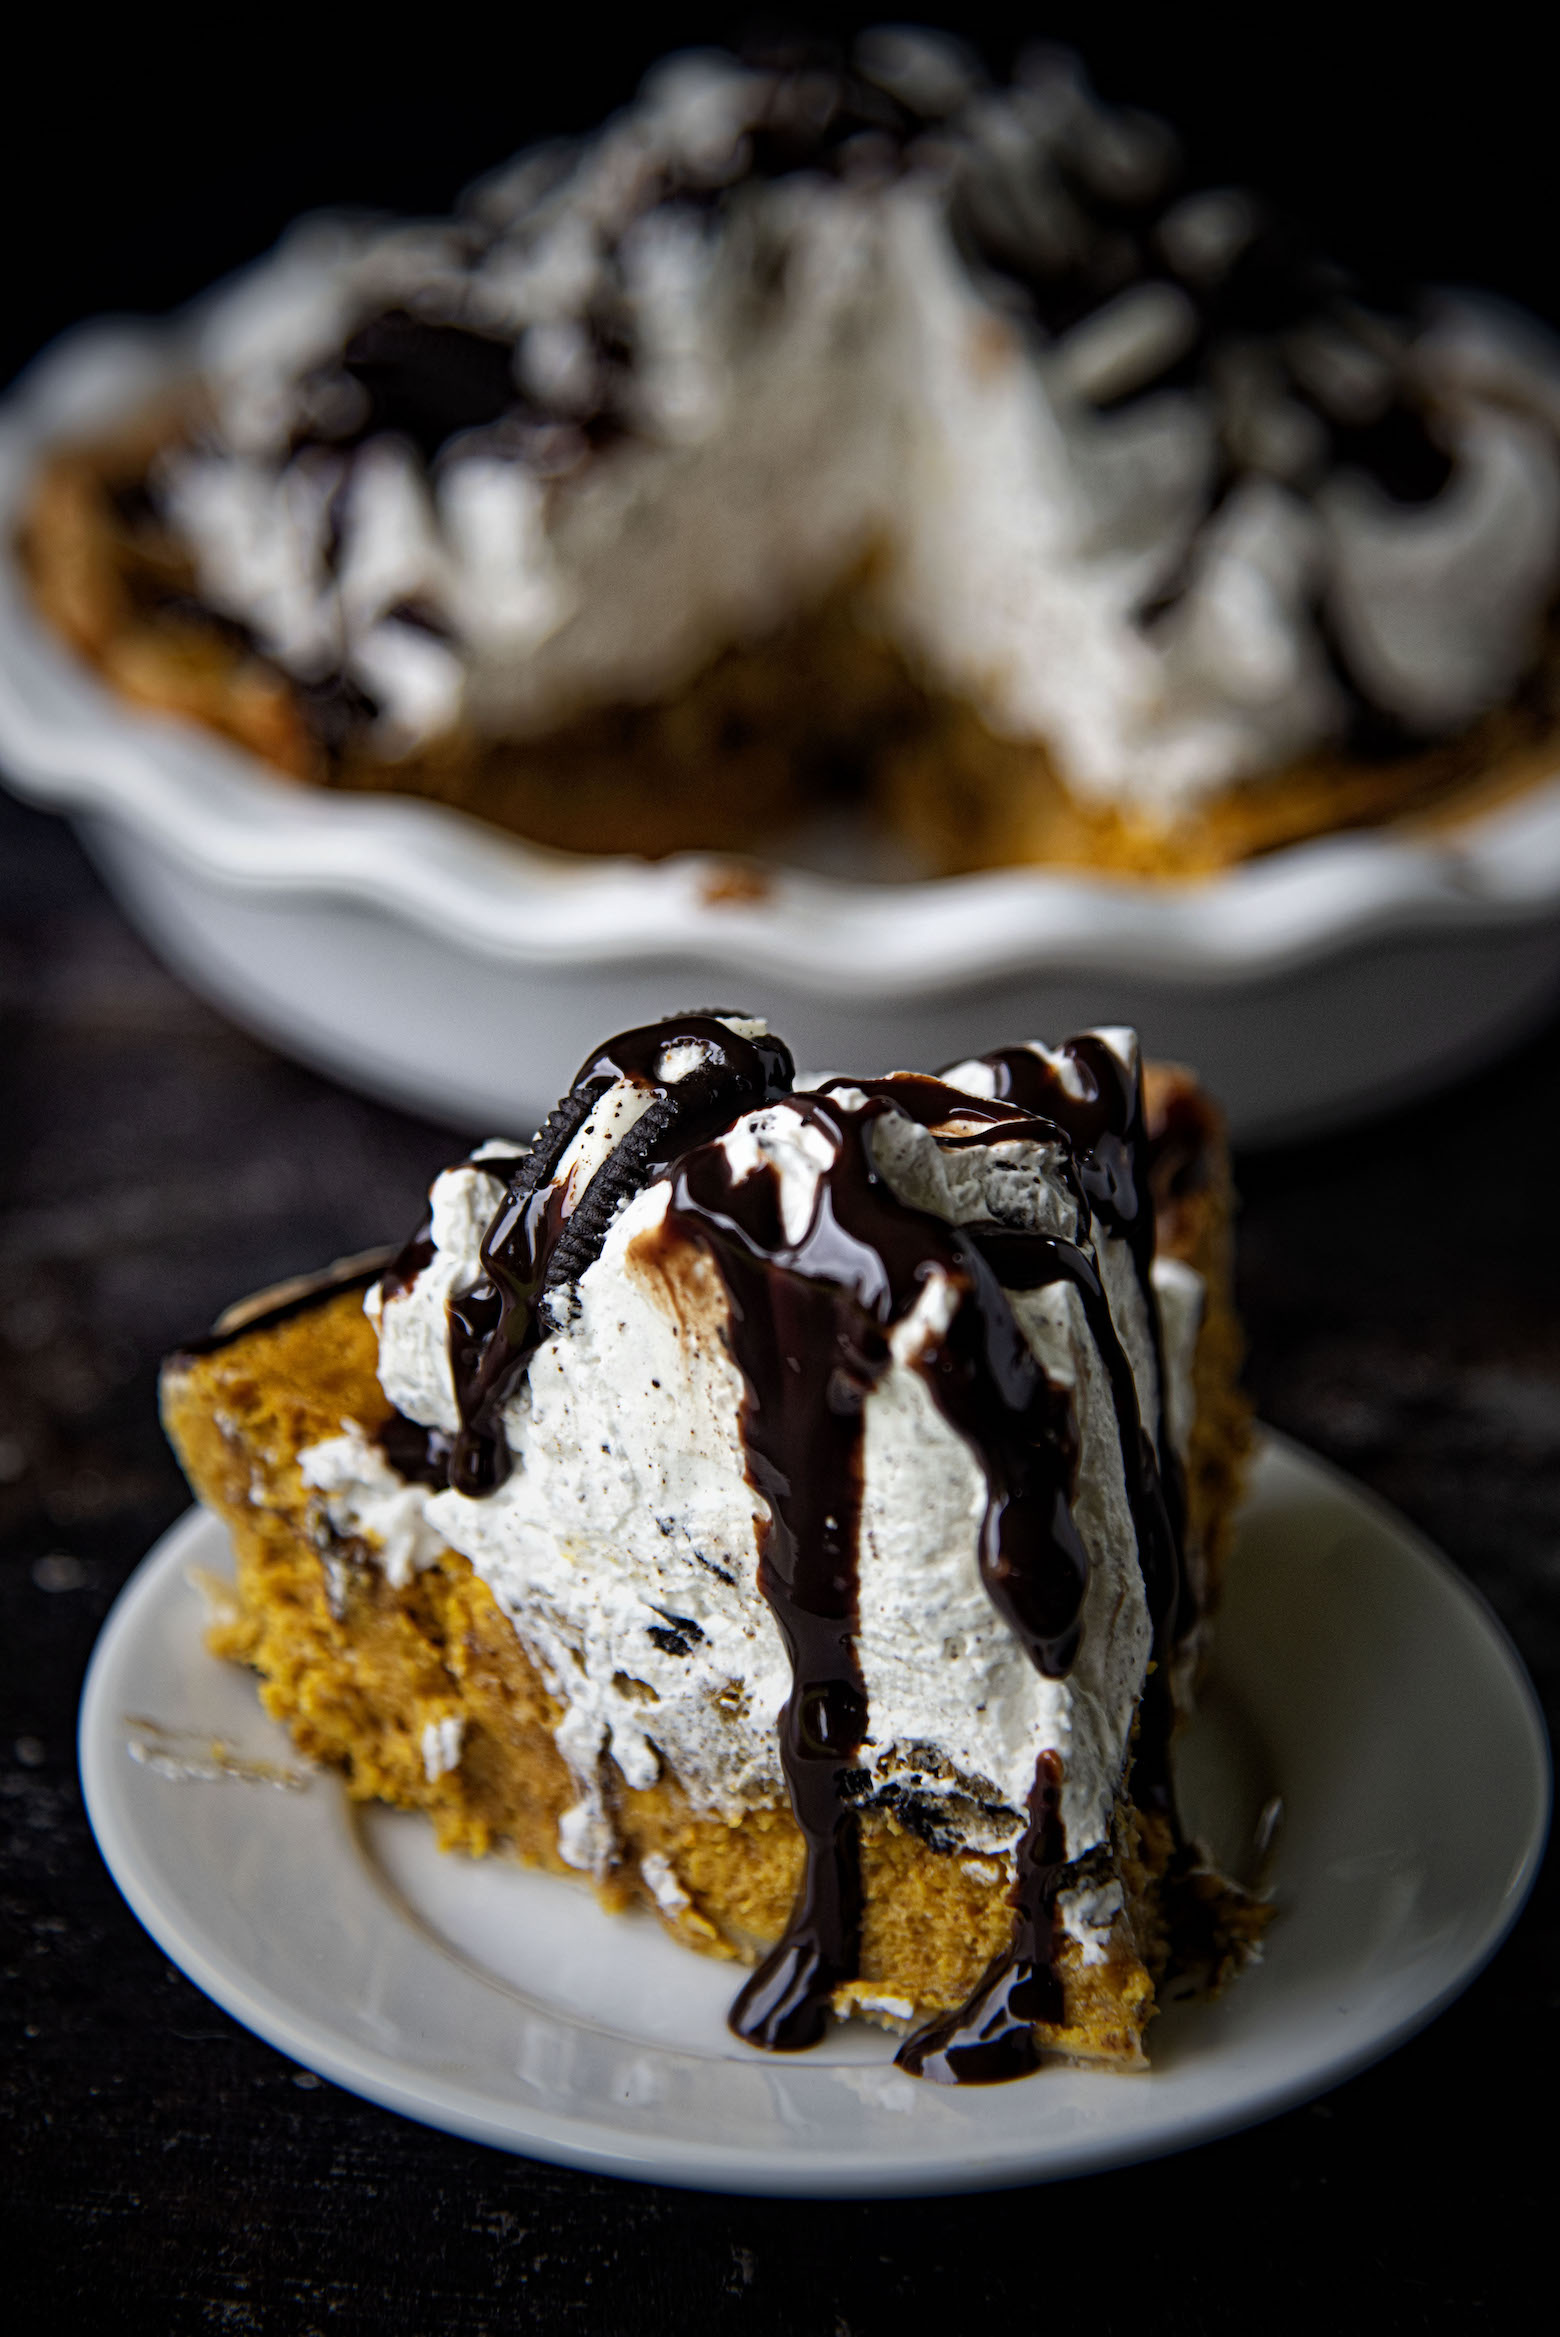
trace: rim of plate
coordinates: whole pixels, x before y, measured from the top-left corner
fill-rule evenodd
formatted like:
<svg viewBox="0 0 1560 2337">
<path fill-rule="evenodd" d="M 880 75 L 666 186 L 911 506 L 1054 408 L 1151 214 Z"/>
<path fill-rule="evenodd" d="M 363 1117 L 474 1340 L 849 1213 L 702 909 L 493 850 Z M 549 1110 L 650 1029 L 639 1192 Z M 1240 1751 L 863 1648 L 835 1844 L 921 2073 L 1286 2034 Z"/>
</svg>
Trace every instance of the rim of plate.
<svg viewBox="0 0 1560 2337">
<path fill-rule="evenodd" d="M 206 297 L 168 320 L 103 319 L 77 327 L 39 356 L 0 406 L 0 752 L 15 787 L 38 803 L 73 815 L 122 822 L 202 879 L 257 895 L 330 897 L 399 919 L 481 959 L 548 968 L 686 959 L 690 952 L 825 996 L 844 982 L 860 1000 L 904 999 L 1016 975 L 1114 970 L 1213 989 L 1260 980 L 1391 937 L 1444 935 L 1449 942 L 1532 921 L 1560 907 L 1560 772 L 1440 837 L 1364 830 L 1298 844 L 1210 878 L 1152 884 L 1031 868 L 899 883 L 854 881 L 765 865 L 762 898 L 716 882 L 734 856 L 691 852 L 657 862 L 573 855 L 526 844 L 438 804 L 300 788 L 242 749 L 177 718 L 137 709 L 106 686 L 33 610 L 15 545 L 15 524 L 39 460 L 55 443 L 121 423 L 191 373 Z"/>
<path fill-rule="evenodd" d="M 111 1769 L 125 1755 L 115 1720 L 114 1685 L 174 1577 L 221 1524 L 199 1507 L 187 1512 L 156 1543 L 123 1587 L 98 1637 L 83 1685 L 77 1753 L 87 1811 L 100 1852 L 135 1916 L 174 1962 L 220 2006 L 273 2047 L 357 2095 L 461 2137 L 580 2169 L 680 2187 L 777 2196 L 884 2197 L 1004 2188 L 1150 2161 L 1263 2121 L 1356 2075 L 1417 2033 L 1473 1981 L 1503 1942 L 1526 1902 L 1548 1838 L 1553 1772 L 1543 1714 L 1524 1666 L 1497 1615 L 1454 1565 L 1390 1506 L 1293 1441 L 1265 1428 L 1259 1435 L 1259 1460 L 1330 1486 L 1450 1589 L 1500 1659 L 1500 1672 L 1530 1735 L 1536 1801 L 1522 1856 L 1472 1946 L 1397 2016 L 1266 2081 L 1254 2078 L 1235 2053 L 1236 2081 L 1202 2108 L 1169 2124 L 1144 2120 L 1042 2145 L 1004 2132 L 949 2157 L 907 2156 L 890 2164 L 841 2150 L 785 2165 L 763 2150 L 642 2136 L 598 2121 L 497 2102 L 493 2094 L 363 2045 L 328 2022 L 300 2012 L 232 1955 L 210 1950 L 189 1907 L 162 1899 L 145 1869 L 136 1826 L 119 1814 Z M 437 1951 L 481 1989 L 513 1992 L 442 1944 Z M 686 2060 L 679 2047 L 644 2042 L 638 2053 Z M 591 2026 L 560 2012 L 550 2016 L 560 2030 Z"/>
</svg>

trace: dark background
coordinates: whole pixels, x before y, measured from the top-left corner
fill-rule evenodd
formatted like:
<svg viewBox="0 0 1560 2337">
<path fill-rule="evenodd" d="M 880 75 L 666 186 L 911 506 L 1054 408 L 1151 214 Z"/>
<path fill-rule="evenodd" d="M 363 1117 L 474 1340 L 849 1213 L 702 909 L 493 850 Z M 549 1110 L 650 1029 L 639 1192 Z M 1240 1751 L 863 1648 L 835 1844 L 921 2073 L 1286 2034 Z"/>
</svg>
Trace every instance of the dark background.
<svg viewBox="0 0 1560 2337">
<path fill-rule="evenodd" d="M 536 135 L 586 128 L 631 94 L 642 70 L 667 48 L 785 19 L 771 11 L 646 6 L 610 26 L 601 11 L 550 0 L 548 7 L 361 9 L 116 12 L 90 26 L 77 10 L 29 10 L 33 68 L 15 79 L 3 144 L 8 279 L 0 288 L 1 376 L 77 316 L 107 308 L 167 308 L 265 247 L 298 210 L 340 201 L 437 211 L 468 178 Z M 1054 37 L 1080 49 L 1105 96 L 1161 109 L 1182 129 L 1193 181 L 1248 180 L 1309 218 L 1338 257 L 1388 276 L 1481 282 L 1560 316 L 1555 257 L 1556 84 L 1542 9 L 1504 0 L 1457 11 L 1452 29 L 1425 10 L 1313 0 L 1282 9 L 1089 6 L 949 8 L 945 15 L 1001 68 L 1025 40 Z M 893 11 L 817 8 L 806 21 L 840 37 Z"/>
<path fill-rule="evenodd" d="M 1560 1913 L 1551 1877 L 1488 1972 L 1438 2024 L 1378 2069 L 1266 2128 L 1157 2166 L 989 2200 L 804 2206 L 676 2195 L 513 2161 L 400 2121 L 299 2071 L 206 2003 L 138 1930 L 95 1856 L 75 1785 L 74 1704 L 91 1642 L 121 1582 L 187 1497 L 154 1423 L 156 1358 L 236 1293 L 406 1228 L 452 1133 L 356 1100 L 233 1031 L 159 969 L 119 919 L 65 829 L 0 797 L 0 2234 L 0 2310 L 16 2329 L 438 2334 L 518 2329 L 862 2337 L 903 2330 L 1124 2332 L 1506 2329 L 1531 2283 L 1550 2286 Z M 409 20 L 379 12 L 34 19 L 31 68 L 12 80 L 4 149 L 0 375 L 80 314 L 171 305 L 264 247 L 299 208 L 337 200 L 431 208 L 530 134 L 590 124 L 666 46 L 729 28 L 732 14 L 646 9 L 621 33 L 587 13 L 444 11 Z M 1560 1694 L 1560 1025 L 1500 1067 L 1378 1126 L 1243 1161 L 1242 1293 L 1260 1410 L 1404 1508 L 1493 1599 L 1554 1714 Z M 984 12 L 962 19 L 1001 62 L 1018 37 L 1041 31 L 1082 47 L 1105 94 L 1163 108 L 1184 128 L 1193 179 L 1251 178 L 1314 220 L 1332 249 L 1381 275 L 1481 281 L 1556 319 L 1554 84 L 1534 13 L 1505 5 L 1464 12 L 1455 39 L 1404 10 Z"/>
</svg>

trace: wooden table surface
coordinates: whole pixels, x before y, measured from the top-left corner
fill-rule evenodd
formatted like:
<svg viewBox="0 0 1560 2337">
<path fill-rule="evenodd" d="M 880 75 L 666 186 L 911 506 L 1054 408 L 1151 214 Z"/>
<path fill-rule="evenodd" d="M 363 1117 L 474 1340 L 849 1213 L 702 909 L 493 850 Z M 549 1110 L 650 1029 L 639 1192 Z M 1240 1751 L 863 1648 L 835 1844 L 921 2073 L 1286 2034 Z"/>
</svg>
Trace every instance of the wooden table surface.
<svg viewBox="0 0 1560 2337">
<path fill-rule="evenodd" d="M 339 2092 L 245 2033 L 170 1966 L 127 1911 L 96 1854 L 82 1809 L 73 1748 L 76 1699 L 90 1647 L 120 1584 L 188 1497 L 155 1422 L 158 1356 L 238 1293 L 407 1229 L 452 1133 L 367 1103 L 265 1050 L 189 995 L 128 931 L 65 829 L 0 798 L 0 1600 L 0 1738 L 4 2312 L 10 2329 L 443 2334 L 525 2329 L 857 2337 L 920 2326 L 1092 2336 L 1271 2328 L 1414 2330 L 1505 2325 L 1526 2273 L 1548 2274 L 1553 2192 L 1544 2087 L 1554 2077 L 1560 1938 L 1552 1873 L 1489 1969 L 1427 2033 L 1322 2101 L 1180 2159 L 1029 2192 L 945 2202 L 800 2204 L 681 2194 L 569 2173 L 449 2139 Z M 1521 1648 L 1551 1714 L 1560 1680 L 1560 1024 L 1509 1061 L 1448 1095 L 1366 1131 L 1243 1162 L 1242 1287 L 1262 1415 L 1354 1473 L 1437 1539 L 1492 1602 Z"/>
</svg>

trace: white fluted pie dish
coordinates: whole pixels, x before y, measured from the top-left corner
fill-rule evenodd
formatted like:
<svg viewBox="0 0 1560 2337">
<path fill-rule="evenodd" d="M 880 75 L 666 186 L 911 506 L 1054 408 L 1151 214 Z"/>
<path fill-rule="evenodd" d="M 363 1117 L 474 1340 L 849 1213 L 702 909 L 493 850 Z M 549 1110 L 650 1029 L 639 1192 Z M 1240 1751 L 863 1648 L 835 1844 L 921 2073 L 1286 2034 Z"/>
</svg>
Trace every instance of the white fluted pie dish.
<svg viewBox="0 0 1560 2337">
<path fill-rule="evenodd" d="M 1560 990 L 1560 775 L 1441 838 L 1359 832 L 1300 845 L 1209 879 L 1149 886 L 1036 868 L 914 883 L 773 867 L 761 885 L 729 882 L 730 862 L 695 853 L 656 863 L 575 857 L 531 847 L 430 802 L 333 794 L 287 782 L 254 757 L 184 722 L 139 710 L 110 691 L 34 614 L 13 542 L 40 457 L 55 441 L 110 430 L 186 374 L 193 320 L 170 324 L 110 323 L 83 328 L 38 360 L 0 413 L 0 769 L 20 794 L 69 816 L 126 907 L 162 954 L 238 1019 L 355 1085 L 462 1124 L 523 1127 L 565 1085 L 596 1035 L 689 1002 L 752 1005 L 792 1035 L 800 1061 L 881 1065 L 952 1060 L 1000 1036 L 1130 1021 L 1153 1054 L 1193 1061 L 1248 1141 L 1336 1124 L 1448 1078 L 1541 1017 Z"/>
</svg>

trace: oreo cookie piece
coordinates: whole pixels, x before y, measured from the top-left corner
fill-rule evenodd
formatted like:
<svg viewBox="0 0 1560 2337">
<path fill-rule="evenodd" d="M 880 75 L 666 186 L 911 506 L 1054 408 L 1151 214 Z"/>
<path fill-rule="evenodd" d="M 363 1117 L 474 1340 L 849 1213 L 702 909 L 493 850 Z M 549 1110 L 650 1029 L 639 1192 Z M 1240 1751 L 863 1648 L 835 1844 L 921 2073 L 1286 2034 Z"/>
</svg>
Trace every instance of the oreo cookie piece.
<svg viewBox="0 0 1560 2337">
<path fill-rule="evenodd" d="M 450 1482 L 454 1490 L 480 1497 L 503 1483 L 510 1465 L 501 1419 L 539 1344 L 557 1324 L 557 1294 L 573 1285 L 600 1254 L 609 1226 L 623 1203 L 694 1147 L 718 1136 L 738 1116 L 791 1091 L 795 1069 L 788 1049 L 776 1038 L 742 1036 L 717 1014 L 697 1009 L 619 1034 L 582 1066 L 569 1092 L 538 1131 L 532 1151 L 518 1164 L 482 1245 L 483 1278 L 450 1300 L 450 1361 L 462 1427 L 451 1456 Z M 650 1090 L 654 1099 L 614 1145 L 573 1204 L 560 1172 L 573 1142 L 612 1089 L 624 1083 Z M 681 1052 L 688 1058 L 669 1074 L 669 1062 Z"/>
</svg>

